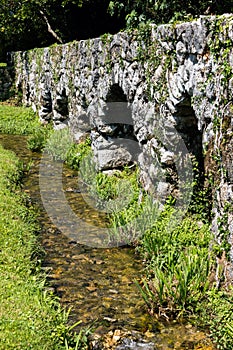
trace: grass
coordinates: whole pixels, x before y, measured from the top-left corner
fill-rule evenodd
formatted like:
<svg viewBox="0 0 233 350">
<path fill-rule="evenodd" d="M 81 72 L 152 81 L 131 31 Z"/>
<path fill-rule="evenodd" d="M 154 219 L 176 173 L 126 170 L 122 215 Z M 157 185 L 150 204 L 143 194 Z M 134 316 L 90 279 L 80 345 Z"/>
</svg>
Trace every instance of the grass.
<svg viewBox="0 0 233 350">
<path fill-rule="evenodd" d="M 49 349 L 54 347 L 53 341 L 51 335 L 51 330 L 56 328 L 57 324 L 62 321 L 62 317 L 55 312 L 53 301 L 43 290 L 44 280 L 40 274 L 32 274 L 32 270 L 36 270 L 36 264 L 30 259 L 36 248 L 35 232 L 37 229 L 33 213 L 26 207 L 20 194 L 13 193 L 12 189 L 16 190 L 16 182 L 19 178 L 19 162 L 14 154 L 0 148 L 1 159 L 0 174 L 0 232 L 1 230 L 0 245 L 1 252 L 0 259 L 0 287 L 1 291 L 0 298 L 0 327 L 1 349 Z"/>
<path fill-rule="evenodd" d="M 181 317 L 191 315 L 195 312 L 196 306 L 205 299 L 205 296 L 210 287 L 209 277 L 213 267 L 213 258 L 209 250 L 211 236 L 208 224 L 200 227 L 194 217 L 185 217 L 171 232 L 166 229 L 168 223 L 173 209 L 168 206 L 158 218 L 152 227 L 144 233 L 139 249 L 143 257 L 147 262 L 147 276 L 144 280 L 140 289 L 151 313 L 161 315 L 168 319 Z"/>
<path fill-rule="evenodd" d="M 0 132 L 2 133 L 11 134 L 28 135 L 32 133 L 37 129 L 42 127 L 38 119 L 34 113 L 31 108 L 19 107 L 7 105 L 2 103 L 0 106 Z"/>
</svg>

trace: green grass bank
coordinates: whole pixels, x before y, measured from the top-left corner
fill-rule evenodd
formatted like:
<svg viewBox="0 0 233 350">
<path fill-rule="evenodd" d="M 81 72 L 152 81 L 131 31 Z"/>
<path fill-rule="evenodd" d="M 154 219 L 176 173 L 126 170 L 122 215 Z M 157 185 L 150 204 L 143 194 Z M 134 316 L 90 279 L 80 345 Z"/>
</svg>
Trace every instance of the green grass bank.
<svg viewBox="0 0 233 350">
<path fill-rule="evenodd" d="M 66 315 L 61 310 L 57 301 L 44 291 L 45 278 L 40 272 L 38 264 L 35 258 L 38 247 L 38 243 L 36 239 L 36 233 L 38 229 L 33 210 L 26 205 L 26 200 L 20 191 L 18 184 L 21 174 L 20 170 L 21 166 L 19 161 L 15 154 L 0 147 L 0 221 L 0 295 L 0 349 L 41 349 L 63 349 L 62 345 L 59 339 L 59 334 L 58 330 L 63 327 L 65 332 Z"/>
</svg>

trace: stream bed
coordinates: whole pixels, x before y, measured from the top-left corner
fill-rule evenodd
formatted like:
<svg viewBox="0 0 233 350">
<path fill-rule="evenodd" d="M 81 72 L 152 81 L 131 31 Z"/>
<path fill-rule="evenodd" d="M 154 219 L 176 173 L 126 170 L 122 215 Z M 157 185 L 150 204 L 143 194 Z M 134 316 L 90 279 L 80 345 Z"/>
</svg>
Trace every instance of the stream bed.
<svg viewBox="0 0 233 350">
<path fill-rule="evenodd" d="M 48 288 L 58 295 L 63 306 L 71 309 L 69 318 L 71 324 L 81 320 L 81 327 L 94 326 L 94 332 L 92 339 L 92 349 L 114 349 L 118 350 L 139 349 L 149 350 L 156 349 L 195 349 L 210 350 L 214 348 L 209 339 L 208 335 L 189 324 L 169 323 L 159 323 L 148 314 L 144 303 L 139 291 L 136 286 L 135 280 L 139 280 L 142 275 L 143 264 L 133 248 L 129 247 L 109 248 L 93 248 L 79 243 L 62 233 L 50 219 L 42 204 L 39 183 L 39 167 L 41 160 L 40 154 L 30 152 L 26 145 L 26 138 L 22 136 L 6 135 L 0 135 L 0 142 L 5 148 L 13 150 L 22 160 L 25 164 L 31 164 L 23 182 L 23 190 L 29 195 L 32 202 L 39 210 L 39 218 L 41 226 L 41 243 L 45 252 L 43 267 L 47 274 Z M 106 222 L 105 215 L 90 207 L 85 201 L 81 193 L 77 189 L 77 174 L 71 170 L 63 167 L 63 190 L 70 206 L 76 215 L 80 215 L 82 219 L 96 226 L 105 226 Z M 60 219 L 66 222 L 66 216 Z"/>
</svg>

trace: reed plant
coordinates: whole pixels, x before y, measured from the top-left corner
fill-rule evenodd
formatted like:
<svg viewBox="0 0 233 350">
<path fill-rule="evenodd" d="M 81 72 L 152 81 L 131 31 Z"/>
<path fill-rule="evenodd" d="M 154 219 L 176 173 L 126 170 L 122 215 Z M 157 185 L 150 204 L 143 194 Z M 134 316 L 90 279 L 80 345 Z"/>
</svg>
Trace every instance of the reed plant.
<svg viewBox="0 0 233 350">
<path fill-rule="evenodd" d="M 142 255 L 147 264 L 146 271 L 146 276 L 143 280 L 142 284 L 137 284 L 148 306 L 151 313 L 163 316 L 167 318 L 177 318 L 194 312 L 197 303 L 201 302 L 205 296 L 206 292 L 210 286 L 209 277 L 213 267 L 213 258 L 209 250 L 211 237 L 210 231 L 207 224 L 202 224 L 200 228 L 198 223 L 193 216 L 184 218 L 179 225 L 170 230 L 168 224 L 174 214 L 174 209 L 168 206 L 157 219 L 154 223 L 152 227 L 143 234 L 138 249 Z"/>
</svg>

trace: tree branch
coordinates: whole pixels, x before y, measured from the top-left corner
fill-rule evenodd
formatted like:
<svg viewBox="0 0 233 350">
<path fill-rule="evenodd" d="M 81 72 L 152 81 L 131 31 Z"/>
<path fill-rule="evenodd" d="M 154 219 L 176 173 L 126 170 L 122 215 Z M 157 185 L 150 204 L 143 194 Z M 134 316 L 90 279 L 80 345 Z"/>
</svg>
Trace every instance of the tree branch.
<svg viewBox="0 0 233 350">
<path fill-rule="evenodd" d="M 56 34 L 52 28 L 49 22 L 47 17 L 43 11 L 43 10 L 40 9 L 39 11 L 46 23 L 48 28 L 48 32 L 60 43 L 62 44 L 63 42 L 61 38 Z"/>
</svg>

